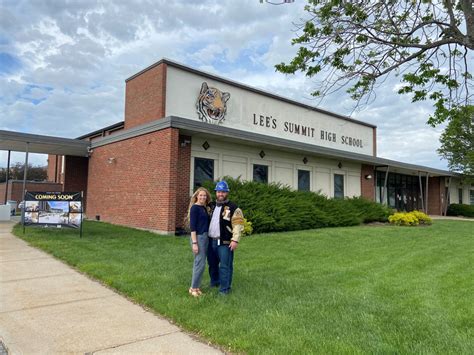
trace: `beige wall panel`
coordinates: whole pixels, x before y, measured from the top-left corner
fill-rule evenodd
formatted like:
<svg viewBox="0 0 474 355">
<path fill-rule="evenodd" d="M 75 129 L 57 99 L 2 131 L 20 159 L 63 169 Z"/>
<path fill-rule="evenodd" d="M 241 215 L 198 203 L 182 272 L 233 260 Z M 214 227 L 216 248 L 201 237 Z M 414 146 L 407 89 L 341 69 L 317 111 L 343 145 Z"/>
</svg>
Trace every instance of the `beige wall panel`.
<svg viewBox="0 0 474 355">
<path fill-rule="evenodd" d="M 360 196 L 361 194 L 360 174 L 358 175 L 349 174 L 346 178 L 347 178 L 347 190 L 345 194 L 346 196 L 351 197 Z"/>
<path fill-rule="evenodd" d="M 234 178 L 238 178 L 239 177 L 244 180 L 248 180 L 247 169 L 247 163 L 224 160 L 223 161 L 223 176 L 230 176 Z"/>
<path fill-rule="evenodd" d="M 294 172 L 293 168 L 280 167 L 276 166 L 275 169 L 275 175 L 272 181 L 275 182 L 279 182 L 292 188 L 296 188 L 293 180 Z"/>
</svg>

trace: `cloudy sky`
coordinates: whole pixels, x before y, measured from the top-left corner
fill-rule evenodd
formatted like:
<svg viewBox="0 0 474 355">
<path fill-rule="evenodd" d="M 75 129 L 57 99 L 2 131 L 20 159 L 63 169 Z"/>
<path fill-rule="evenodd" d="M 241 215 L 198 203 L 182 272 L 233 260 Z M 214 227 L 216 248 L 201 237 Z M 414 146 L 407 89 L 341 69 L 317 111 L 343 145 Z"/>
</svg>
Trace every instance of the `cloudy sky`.
<svg viewBox="0 0 474 355">
<path fill-rule="evenodd" d="M 304 1 L 298 0 L 291 4 L 275 6 L 255 0 L 190 1 L 128 0 L 105 1 L 89 0 L 1 0 L 0 5 L 0 129 L 74 138 L 86 133 L 123 120 L 125 79 L 133 74 L 164 57 L 253 86 L 346 115 L 351 115 L 353 104 L 342 91 L 320 102 L 312 99 L 309 94 L 315 86 L 315 81 L 305 79 L 303 75 L 287 76 L 275 72 L 274 65 L 292 58 L 296 50 L 290 43 L 295 34 L 293 24 L 304 18 Z M 440 159 L 436 152 L 442 127 L 430 128 L 425 123 L 431 110 L 428 104 L 411 104 L 409 98 L 396 95 L 396 81 L 388 80 L 377 92 L 377 99 L 363 110 L 352 114 L 352 117 L 378 126 L 378 156 L 411 163 L 446 169 L 446 161 Z M 45 155 L 33 155 L 30 159 L 34 165 L 47 164 Z M 0 166 L 6 166 L 6 152 L 0 151 Z M 24 154 L 13 153 L 13 161 L 24 161 Z"/>
</svg>

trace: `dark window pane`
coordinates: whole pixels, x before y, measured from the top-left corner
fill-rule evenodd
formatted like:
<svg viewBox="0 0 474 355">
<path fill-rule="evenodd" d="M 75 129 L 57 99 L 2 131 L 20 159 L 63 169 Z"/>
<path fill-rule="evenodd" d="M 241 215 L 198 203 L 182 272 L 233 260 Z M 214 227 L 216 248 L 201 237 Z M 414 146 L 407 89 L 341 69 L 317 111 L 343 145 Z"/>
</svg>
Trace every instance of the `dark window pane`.
<svg viewBox="0 0 474 355">
<path fill-rule="evenodd" d="M 254 164 L 253 167 L 253 181 L 258 182 L 264 183 L 268 183 L 268 166 L 264 165 L 260 165 Z"/>
<path fill-rule="evenodd" d="M 310 189 L 310 172 L 305 170 L 298 170 L 298 190 L 305 191 L 309 191 Z"/>
<path fill-rule="evenodd" d="M 474 205 L 474 190 L 470 190 L 470 205 Z"/>
<path fill-rule="evenodd" d="M 336 174 L 334 176 L 334 197 L 337 198 L 344 198 L 344 175 Z"/>
<path fill-rule="evenodd" d="M 204 181 L 213 180 L 214 178 L 214 160 L 210 159 L 199 158 L 195 158 L 194 163 L 194 189 L 201 186 Z"/>
<path fill-rule="evenodd" d="M 459 203 L 460 204 L 462 204 L 462 201 L 463 189 L 458 189 Z"/>
</svg>

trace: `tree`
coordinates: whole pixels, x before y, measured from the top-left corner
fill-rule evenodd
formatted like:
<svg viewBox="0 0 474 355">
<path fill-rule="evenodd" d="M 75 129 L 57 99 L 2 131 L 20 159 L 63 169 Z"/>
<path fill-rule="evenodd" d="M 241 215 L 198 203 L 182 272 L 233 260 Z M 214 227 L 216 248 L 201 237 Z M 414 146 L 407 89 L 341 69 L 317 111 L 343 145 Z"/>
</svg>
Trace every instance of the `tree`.
<svg viewBox="0 0 474 355">
<path fill-rule="evenodd" d="M 452 119 L 472 103 L 472 77 L 468 68 L 474 47 L 474 13 L 472 0 L 445 1 L 409 0 L 396 1 L 392 0 L 371 1 L 327 0 L 309 0 L 304 10 L 311 16 L 308 20 L 297 26 L 298 35 L 291 43 L 299 47 L 295 57 L 288 64 L 282 63 L 276 65 L 276 69 L 282 73 L 293 74 L 300 71 L 311 77 L 322 79 L 320 88 L 311 93 L 315 96 L 325 96 L 344 87 L 356 103 L 356 107 L 367 103 L 374 97 L 375 89 L 391 74 L 399 76 L 402 85 L 398 91 L 399 94 L 410 94 L 413 102 L 424 100 L 432 100 L 435 112 L 428 118 L 428 123 L 433 126 Z"/>
<path fill-rule="evenodd" d="M 39 166 L 33 166 L 30 164 L 28 164 L 27 177 L 28 180 L 33 180 L 42 181 L 47 180 L 47 168 Z M 24 164 L 18 162 L 10 167 L 9 175 L 9 179 L 14 180 L 23 180 L 24 174 Z M 0 168 L 0 182 L 4 182 L 6 179 L 6 168 Z"/>
<path fill-rule="evenodd" d="M 440 139 L 441 143 L 441 147 L 437 150 L 449 163 L 449 168 L 453 171 L 462 172 L 472 179 L 474 175 L 474 106 L 468 106 L 460 109 L 457 113 L 453 115 L 450 121 Z"/>
</svg>

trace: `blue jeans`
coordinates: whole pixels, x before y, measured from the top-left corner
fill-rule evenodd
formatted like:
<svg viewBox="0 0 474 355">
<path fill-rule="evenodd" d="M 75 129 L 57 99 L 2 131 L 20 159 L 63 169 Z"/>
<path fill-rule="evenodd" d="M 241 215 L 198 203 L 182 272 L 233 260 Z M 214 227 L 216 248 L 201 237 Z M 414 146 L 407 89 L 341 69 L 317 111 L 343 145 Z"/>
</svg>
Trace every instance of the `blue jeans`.
<svg viewBox="0 0 474 355">
<path fill-rule="evenodd" d="M 211 282 L 211 286 L 216 286 L 220 285 L 219 291 L 222 293 L 229 293 L 231 289 L 232 278 L 233 274 L 233 264 L 234 252 L 229 249 L 229 245 L 218 245 L 218 240 L 209 238 L 208 250 L 207 257 Z"/>
<path fill-rule="evenodd" d="M 198 249 L 198 253 L 194 257 L 193 272 L 192 277 L 191 288 L 200 288 L 203 272 L 204 274 L 206 259 L 206 254 L 208 246 L 208 237 L 207 233 L 202 233 L 204 234 L 197 235 Z M 191 241 L 192 244 L 192 238 Z"/>
</svg>

